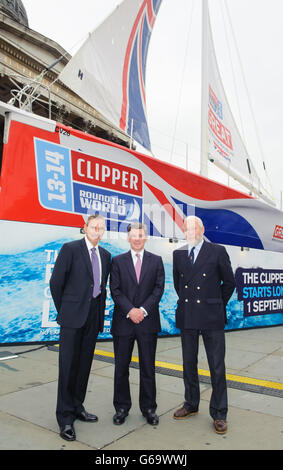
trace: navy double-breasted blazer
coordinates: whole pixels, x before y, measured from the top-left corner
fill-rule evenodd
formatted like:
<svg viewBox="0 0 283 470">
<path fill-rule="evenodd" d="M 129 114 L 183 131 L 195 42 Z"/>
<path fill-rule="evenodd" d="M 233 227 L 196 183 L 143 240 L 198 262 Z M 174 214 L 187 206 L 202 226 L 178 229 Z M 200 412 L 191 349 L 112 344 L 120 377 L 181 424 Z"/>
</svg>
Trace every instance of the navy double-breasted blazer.
<svg viewBox="0 0 283 470">
<path fill-rule="evenodd" d="M 199 253 L 193 266 L 190 265 L 188 257 L 188 244 L 180 248 L 173 252 L 173 272 L 174 286 L 179 298 L 178 299 L 176 313 L 176 326 L 180 329 L 223 329 L 227 321 L 226 312 L 226 306 L 235 288 L 235 281 L 229 257 L 225 247 L 204 241 Z"/>
<path fill-rule="evenodd" d="M 89 311 L 92 298 L 93 282 L 92 266 L 85 239 L 82 239 L 64 244 L 61 249 L 56 260 L 50 281 L 50 288 L 56 309 L 58 313 L 57 320 L 58 324 L 64 327 L 79 328 L 83 326 L 86 321 Z M 103 331 L 106 294 L 106 286 L 111 264 L 111 256 L 109 252 L 100 246 L 98 247 L 101 260 L 102 273 L 101 278 L 101 294 L 99 298 L 98 310 L 99 318 L 99 331 Z"/>
<path fill-rule="evenodd" d="M 113 318 L 111 331 L 113 335 L 128 335 L 133 333 L 137 330 L 142 333 L 158 333 L 161 329 L 159 310 L 159 303 L 164 291 L 165 276 L 163 262 L 161 257 L 145 250 L 144 252 L 139 283 L 137 282 L 131 251 L 124 253 L 113 258 L 112 263 L 110 277 L 110 289 L 114 304 Z M 141 323 L 136 324 L 130 320 L 127 316 L 130 310 L 135 307 L 143 307 L 148 314 Z"/>
</svg>

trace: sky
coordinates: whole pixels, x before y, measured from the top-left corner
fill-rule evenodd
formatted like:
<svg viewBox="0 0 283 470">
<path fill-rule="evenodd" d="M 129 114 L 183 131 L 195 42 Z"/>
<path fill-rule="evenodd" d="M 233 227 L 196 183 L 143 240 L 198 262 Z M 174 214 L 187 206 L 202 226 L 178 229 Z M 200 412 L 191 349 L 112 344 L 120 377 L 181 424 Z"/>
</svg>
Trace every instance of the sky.
<svg viewBox="0 0 283 470">
<path fill-rule="evenodd" d="M 283 124 L 283 64 L 282 60 L 283 34 L 282 22 L 283 14 L 283 0 L 209 0 L 210 15 L 217 59 L 227 97 L 236 122 L 253 163 L 268 190 L 273 194 L 278 208 L 283 202 L 283 135 L 281 128 Z M 148 122 L 153 153 L 155 157 L 198 173 L 200 168 L 201 79 L 201 0 L 163 0 L 154 27 L 148 53 L 146 80 L 146 91 Z M 89 34 L 111 13 L 122 0 L 47 0 L 22 0 L 28 15 L 29 27 L 52 39 L 73 55 Z M 210 164 L 208 177 L 228 185 L 228 177 Z M 240 189 L 239 185 L 229 178 L 230 186 Z M 267 171 L 263 172 L 262 160 L 264 159 Z"/>
</svg>

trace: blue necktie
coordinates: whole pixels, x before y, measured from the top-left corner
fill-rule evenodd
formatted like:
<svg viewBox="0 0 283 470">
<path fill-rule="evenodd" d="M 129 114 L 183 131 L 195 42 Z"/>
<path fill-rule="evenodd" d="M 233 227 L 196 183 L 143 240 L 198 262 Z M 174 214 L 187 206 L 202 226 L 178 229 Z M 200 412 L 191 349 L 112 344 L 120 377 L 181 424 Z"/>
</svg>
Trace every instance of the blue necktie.
<svg viewBox="0 0 283 470">
<path fill-rule="evenodd" d="M 193 247 L 190 252 L 189 257 L 189 261 L 192 266 L 194 263 L 194 251 L 195 247 Z"/>
<path fill-rule="evenodd" d="M 95 298 L 99 295 L 101 291 L 100 286 L 100 271 L 99 262 L 95 247 L 94 246 L 91 250 L 91 255 L 92 267 L 94 284 L 93 291 L 93 297 Z"/>
</svg>

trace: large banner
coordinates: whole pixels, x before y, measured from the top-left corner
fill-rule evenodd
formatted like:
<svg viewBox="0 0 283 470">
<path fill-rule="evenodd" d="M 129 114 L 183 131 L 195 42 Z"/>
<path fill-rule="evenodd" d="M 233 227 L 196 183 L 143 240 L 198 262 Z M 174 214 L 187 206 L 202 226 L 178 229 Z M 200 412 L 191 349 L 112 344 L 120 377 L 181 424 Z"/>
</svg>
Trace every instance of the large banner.
<svg viewBox="0 0 283 470">
<path fill-rule="evenodd" d="M 71 228 L 3 221 L 0 224 L 1 235 L 0 255 L 1 302 L 0 307 L 0 343 L 51 342 L 59 340 L 59 326 L 56 321 L 56 311 L 50 293 L 49 282 L 54 264 L 63 243 L 83 237 L 78 228 Z M 243 251 L 238 247 L 227 247 L 236 277 L 237 287 L 227 306 L 228 321 L 226 330 L 283 324 L 283 268 L 283 254 L 273 253 L 252 249 Z M 166 275 L 165 291 L 160 303 L 161 324 L 162 328 L 161 336 L 181 333 L 175 326 L 175 313 L 177 298 L 173 285 L 172 266 L 172 252 L 184 242 L 174 243 L 169 240 L 152 237 L 147 242 L 146 249 L 162 256 Z M 130 249 L 125 234 L 106 233 L 101 243 L 114 256 Z M 111 339 L 110 329 L 112 320 L 113 304 L 108 286 L 104 328 L 104 332 L 99 335 L 99 339 Z"/>
<path fill-rule="evenodd" d="M 80 232 L 88 215 L 98 213 L 105 217 L 107 229 L 102 243 L 114 256 L 128 249 L 126 236 L 129 223 L 140 221 L 147 225 L 149 234 L 148 249 L 163 256 L 166 272 L 166 288 L 161 303 L 162 334 L 177 334 L 175 327 L 176 296 L 172 282 L 172 251 L 184 242 L 183 223 L 186 216 L 194 214 L 203 219 L 206 240 L 225 245 L 230 253 L 238 285 L 228 307 L 228 329 L 283 324 L 282 311 L 282 278 L 280 274 L 283 254 L 283 213 L 242 193 L 169 164 L 33 115 L 15 110 L 10 107 L 4 133 L 5 138 L 1 173 L 0 210 L 0 283 L 1 289 L 0 324 L 0 343 L 47 341 L 58 341 L 58 328 L 55 309 L 49 293 L 49 281 L 55 260 L 63 243 L 83 236 Z M 108 291 L 105 329 L 101 338 L 110 338 L 112 301 Z"/>
<path fill-rule="evenodd" d="M 82 227 L 88 214 L 99 213 L 106 217 L 108 231 L 126 232 L 128 224 L 135 221 L 142 221 L 147 225 L 149 234 L 156 237 L 184 239 L 182 227 L 186 215 L 195 214 L 203 220 L 206 230 L 206 238 L 212 242 L 280 252 L 283 252 L 283 212 L 240 192 L 174 166 L 72 129 L 63 127 L 49 121 L 14 113 L 9 121 L 8 141 L 5 143 L 1 176 L 0 209 L 0 220 L 9 220 L 72 227 Z"/>
</svg>

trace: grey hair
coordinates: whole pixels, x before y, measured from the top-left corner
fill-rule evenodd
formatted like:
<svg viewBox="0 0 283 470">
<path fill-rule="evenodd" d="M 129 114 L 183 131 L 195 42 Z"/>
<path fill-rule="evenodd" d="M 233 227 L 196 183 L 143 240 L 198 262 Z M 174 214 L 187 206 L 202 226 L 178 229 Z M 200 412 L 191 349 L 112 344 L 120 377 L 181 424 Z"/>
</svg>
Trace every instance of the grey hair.
<svg viewBox="0 0 283 470">
<path fill-rule="evenodd" d="M 89 223 L 89 222 L 94 219 L 99 219 L 104 221 L 105 224 L 105 220 L 103 216 L 99 214 L 93 214 L 89 216 L 88 217 L 88 218 L 86 222 L 87 227 Z"/>
</svg>

